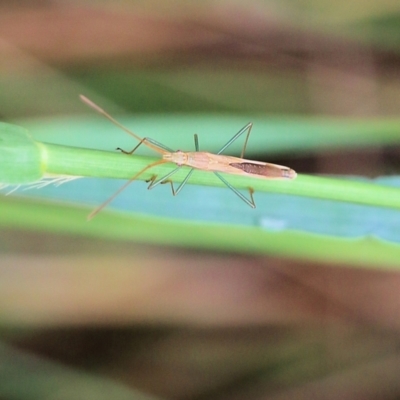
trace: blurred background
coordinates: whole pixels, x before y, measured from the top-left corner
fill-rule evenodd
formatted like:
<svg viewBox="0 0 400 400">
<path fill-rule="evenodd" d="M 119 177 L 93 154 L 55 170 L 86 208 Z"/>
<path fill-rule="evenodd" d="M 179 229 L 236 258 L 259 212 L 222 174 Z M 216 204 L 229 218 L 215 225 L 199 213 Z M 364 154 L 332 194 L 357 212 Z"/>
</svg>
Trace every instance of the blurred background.
<svg viewBox="0 0 400 400">
<path fill-rule="evenodd" d="M 25 229 L 23 225 L 0 230 L 0 399 L 9 399 L 255 399 L 395 399 L 400 397 L 400 290 L 400 275 L 394 271 L 337 265 L 327 257 L 324 263 L 276 257 L 168 247 L 115 239 L 109 240 L 61 232 Z M 3 0 L 0 5 L 0 119 L 29 128 L 31 121 L 41 121 L 42 126 L 92 113 L 77 100 L 81 92 L 92 98 L 113 114 L 125 112 L 151 119 L 164 115 L 180 118 L 185 115 L 239 117 L 248 122 L 254 116 L 317 118 L 322 122 L 345 117 L 358 119 L 397 117 L 400 104 L 400 5 L 392 0 L 368 1 L 281 0 L 188 2 L 180 0 L 110 1 Z M 300 173 L 344 174 L 371 177 L 399 172 L 400 146 L 360 146 L 298 153 L 294 151 L 274 154 L 272 161 L 295 168 Z M 91 146 L 101 148 L 101 138 Z M 139 132 L 143 136 L 154 136 L 152 132 Z"/>
</svg>

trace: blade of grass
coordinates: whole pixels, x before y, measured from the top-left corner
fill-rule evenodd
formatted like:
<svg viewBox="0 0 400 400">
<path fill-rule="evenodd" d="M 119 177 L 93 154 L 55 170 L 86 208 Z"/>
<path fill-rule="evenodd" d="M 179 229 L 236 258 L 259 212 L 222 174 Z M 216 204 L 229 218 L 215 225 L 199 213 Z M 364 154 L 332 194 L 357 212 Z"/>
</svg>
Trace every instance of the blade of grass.
<svg viewBox="0 0 400 400">
<path fill-rule="evenodd" d="M 141 137 L 150 137 L 173 149 L 194 150 L 193 134 L 198 133 L 201 150 L 215 152 L 249 121 L 253 121 L 253 127 L 246 151 L 247 159 L 252 154 L 263 152 L 267 155 L 292 151 L 293 156 L 318 152 L 322 150 L 332 150 L 346 148 L 363 148 L 382 145 L 400 144 L 400 118 L 342 119 L 338 118 L 285 116 L 277 118 L 257 115 L 248 116 L 226 115 L 205 115 L 199 116 L 187 114 L 171 115 L 162 115 L 157 114 L 149 116 L 141 115 L 117 119 Z M 47 119 L 41 120 L 21 120 L 18 124 L 28 128 L 33 137 L 38 141 L 78 147 L 112 150 L 117 147 L 130 148 L 136 144 L 129 136 L 97 115 L 92 117 Z M 238 141 L 229 147 L 229 154 L 234 155 L 240 154 L 243 142 Z M 149 150 L 141 149 L 139 154 L 148 155 L 154 154 Z"/>
<path fill-rule="evenodd" d="M 400 266 L 400 246 L 372 237 L 366 237 L 351 240 L 288 230 L 273 232 L 254 227 L 195 223 L 173 219 L 148 217 L 138 214 L 119 214 L 105 211 L 88 224 L 85 220 L 88 212 L 88 208 L 65 206 L 45 201 L 23 200 L 4 198 L 0 200 L 1 228 L 26 229 L 111 239 L 132 240 L 142 243 L 150 243 L 162 245 L 172 245 L 213 250 L 240 252 L 250 254 L 270 254 L 301 259 L 350 265 L 362 266 L 366 268 L 380 268 L 398 270 Z"/>
</svg>

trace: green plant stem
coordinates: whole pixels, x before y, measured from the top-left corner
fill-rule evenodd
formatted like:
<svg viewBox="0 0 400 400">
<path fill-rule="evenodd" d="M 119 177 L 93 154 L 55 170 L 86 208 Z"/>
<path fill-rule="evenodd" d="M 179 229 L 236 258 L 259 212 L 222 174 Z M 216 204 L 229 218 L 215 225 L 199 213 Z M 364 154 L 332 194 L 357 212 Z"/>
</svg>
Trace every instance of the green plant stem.
<svg viewBox="0 0 400 400">
<path fill-rule="evenodd" d="M 115 152 L 111 152 L 37 142 L 24 129 L 8 124 L 0 124 L 0 182 L 7 184 L 23 184 L 35 181 L 46 175 L 62 175 L 130 179 L 157 158 L 133 155 L 129 156 Z M 295 180 L 271 180 L 232 175 L 226 177 L 232 185 L 239 189 L 245 189 L 251 187 L 257 192 L 261 191 L 362 204 L 400 209 L 400 189 L 366 181 L 310 176 L 300 174 Z M 199 170 L 191 176 L 190 183 L 200 185 L 224 187 L 223 183 L 212 173 L 208 171 Z M 170 163 L 157 166 L 142 174 L 139 179 L 146 180 L 156 175 L 162 178 L 176 166 Z M 178 183 L 182 182 L 188 172 L 188 168 L 183 168 L 171 177 L 174 182 Z"/>
<path fill-rule="evenodd" d="M 227 177 L 230 183 L 239 189 L 251 187 L 256 191 L 262 191 L 348 202 L 359 204 L 379 206 L 400 209 L 400 189 L 377 184 L 373 182 L 304 175 L 300 174 L 294 181 L 278 181 L 231 175 Z M 46 154 L 46 162 L 45 171 L 49 174 L 101 177 L 129 179 L 146 166 L 158 159 L 133 155 L 127 156 L 119 153 L 77 148 L 43 143 L 41 147 Z M 190 179 L 190 184 L 224 187 L 223 183 L 212 173 L 198 170 Z M 144 180 L 148 179 L 153 175 L 164 176 L 173 168 L 175 164 L 164 164 L 145 172 L 139 179 Z M 188 172 L 188 168 L 183 168 L 171 178 L 176 183 L 182 182 Z"/>
</svg>

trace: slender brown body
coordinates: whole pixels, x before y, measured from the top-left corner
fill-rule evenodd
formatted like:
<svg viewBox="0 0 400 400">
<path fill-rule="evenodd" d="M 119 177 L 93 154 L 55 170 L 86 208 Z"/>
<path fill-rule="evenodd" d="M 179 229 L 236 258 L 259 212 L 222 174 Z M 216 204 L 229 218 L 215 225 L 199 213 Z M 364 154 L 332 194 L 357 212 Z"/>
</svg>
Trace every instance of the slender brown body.
<svg viewBox="0 0 400 400">
<path fill-rule="evenodd" d="M 187 152 L 178 151 L 171 153 L 163 154 L 163 159 L 169 162 L 172 162 L 178 165 L 184 165 L 192 167 L 196 169 L 214 172 L 219 172 L 238 175 L 247 176 L 264 179 L 294 179 L 297 175 L 295 171 L 287 167 L 274 164 L 240 158 L 232 156 L 218 155 L 206 152 Z"/>
</svg>

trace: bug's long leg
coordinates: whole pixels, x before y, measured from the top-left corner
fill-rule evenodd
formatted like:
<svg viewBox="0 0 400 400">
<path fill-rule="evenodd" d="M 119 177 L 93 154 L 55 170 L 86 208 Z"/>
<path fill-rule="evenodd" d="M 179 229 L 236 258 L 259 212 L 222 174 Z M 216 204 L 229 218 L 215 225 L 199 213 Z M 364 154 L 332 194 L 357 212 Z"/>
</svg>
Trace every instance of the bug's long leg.
<svg viewBox="0 0 400 400">
<path fill-rule="evenodd" d="M 162 164 L 168 162 L 162 159 L 148 165 L 141 170 L 136 174 L 129 180 L 110 197 L 103 203 L 89 214 L 87 218 L 89 220 L 91 219 L 99 212 L 105 207 L 113 200 L 130 184 L 135 180 L 143 173 L 147 170 L 157 165 Z"/>
<path fill-rule="evenodd" d="M 123 150 L 123 149 L 119 147 L 115 150 L 118 150 L 125 154 L 130 155 L 134 153 L 138 148 L 141 144 L 145 144 L 147 147 L 148 143 L 149 143 L 154 145 L 171 153 L 175 151 L 162 144 L 158 142 L 153 139 L 146 137 L 144 138 L 142 138 L 138 144 L 130 151 Z"/>
<path fill-rule="evenodd" d="M 123 149 L 119 147 L 115 149 L 118 150 L 125 154 L 130 155 L 134 153 L 140 145 L 144 143 L 146 140 L 146 138 L 144 138 L 130 151 L 123 150 Z"/>
<path fill-rule="evenodd" d="M 250 123 L 246 126 L 248 126 L 248 129 L 246 137 L 242 150 L 240 158 L 243 158 L 244 156 L 245 151 L 247 146 L 248 141 L 251 131 L 253 125 L 254 124 Z M 252 194 L 250 191 L 251 196 L 252 198 Z M 253 202 L 254 204 L 254 201 Z"/>
<path fill-rule="evenodd" d="M 157 177 L 157 175 L 152 175 L 152 177 L 150 179 L 146 180 L 146 183 L 150 183 L 148 187 L 148 190 L 152 189 L 154 183 Z"/>
<path fill-rule="evenodd" d="M 149 190 L 160 184 L 166 183 L 165 181 L 171 176 L 177 172 L 179 171 L 179 169 L 183 166 L 179 166 L 173 170 L 166 175 L 161 178 L 157 180 L 156 181 L 157 176 L 153 176 L 148 182 L 150 182 L 150 184 L 148 187 Z"/>
<path fill-rule="evenodd" d="M 243 158 L 247 144 L 248 140 L 253 124 L 250 122 L 245 126 L 227 142 L 216 154 L 218 155 L 220 154 L 227 148 L 238 138 L 245 132 L 247 131 L 247 133 L 246 137 L 240 158 Z"/>
<path fill-rule="evenodd" d="M 199 152 L 199 145 L 198 136 L 199 135 L 195 134 L 194 135 L 195 148 L 196 152 Z"/>
<path fill-rule="evenodd" d="M 187 182 L 192 174 L 194 170 L 194 168 L 192 168 L 189 172 L 185 178 L 181 183 L 175 191 L 175 189 L 172 181 L 168 179 L 161 182 L 163 184 L 170 183 L 173 196 L 175 196 L 179 194 L 183 187 Z"/>
<path fill-rule="evenodd" d="M 250 200 L 247 198 L 222 177 L 219 173 L 215 172 L 214 172 L 217 177 L 229 188 L 241 199 L 252 208 L 256 208 L 256 205 L 254 201 L 253 196 L 254 191 L 250 186 L 249 188 Z"/>
</svg>

